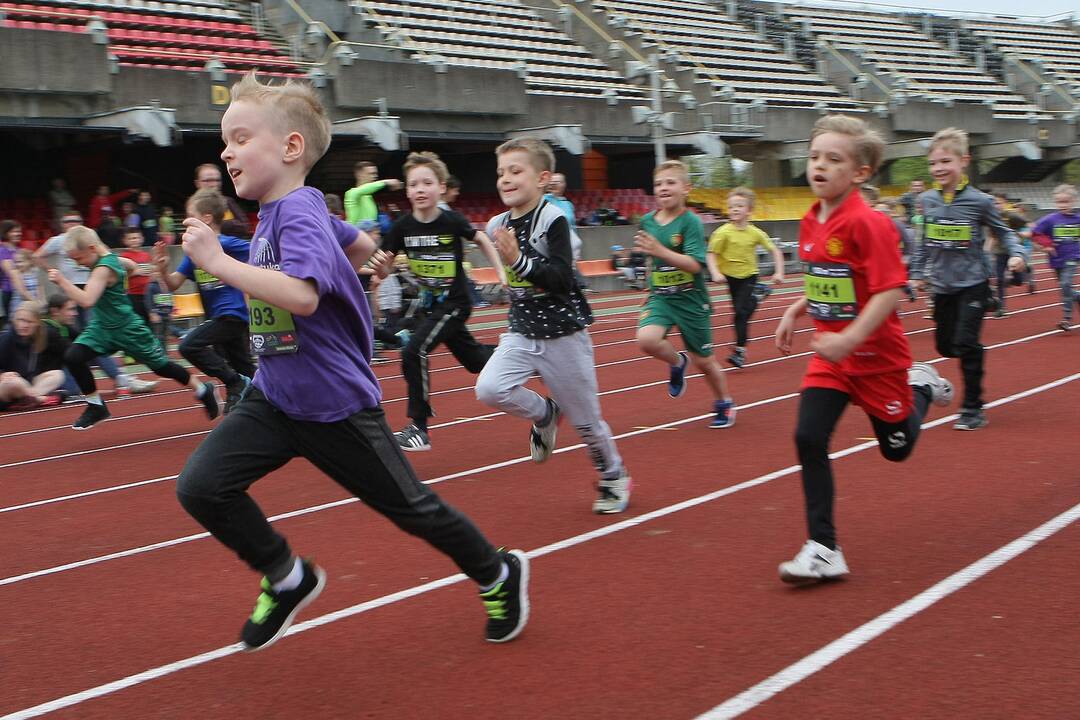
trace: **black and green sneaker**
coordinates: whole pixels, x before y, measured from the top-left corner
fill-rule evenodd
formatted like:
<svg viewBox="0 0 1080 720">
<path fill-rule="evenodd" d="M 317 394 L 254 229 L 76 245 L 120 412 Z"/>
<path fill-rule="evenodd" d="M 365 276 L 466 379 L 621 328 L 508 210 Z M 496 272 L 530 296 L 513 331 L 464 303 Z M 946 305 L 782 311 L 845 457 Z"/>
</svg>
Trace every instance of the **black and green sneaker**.
<svg viewBox="0 0 1080 720">
<path fill-rule="evenodd" d="M 488 615 L 486 630 L 486 639 L 490 642 L 502 643 L 510 641 L 520 635 L 528 621 L 529 613 L 528 585 L 529 579 L 529 561 L 526 555 L 520 550 L 505 551 L 500 549 L 499 554 L 509 570 L 506 579 L 489 590 L 479 593 Z"/>
<path fill-rule="evenodd" d="M 264 649 L 282 637 L 291 625 L 297 613 L 318 597 L 326 583 L 326 574 L 324 570 L 304 559 L 303 564 L 304 576 L 299 586 L 291 590 L 275 592 L 268 580 L 264 577 L 261 584 L 262 590 L 252 614 L 242 629 L 241 640 L 247 651 L 255 651 Z"/>
</svg>

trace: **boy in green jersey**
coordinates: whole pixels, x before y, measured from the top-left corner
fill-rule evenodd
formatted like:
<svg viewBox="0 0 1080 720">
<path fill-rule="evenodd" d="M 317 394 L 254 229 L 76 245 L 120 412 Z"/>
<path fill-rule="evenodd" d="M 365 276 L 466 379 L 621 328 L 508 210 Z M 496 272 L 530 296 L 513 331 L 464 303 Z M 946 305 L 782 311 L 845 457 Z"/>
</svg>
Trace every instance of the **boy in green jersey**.
<svg viewBox="0 0 1080 720">
<path fill-rule="evenodd" d="M 87 401 L 87 407 L 72 427 L 76 430 L 86 430 L 111 415 L 97 390 L 95 380 L 87 364 L 94 358 L 121 350 L 143 363 L 158 376 L 170 378 L 192 389 L 211 420 L 218 416 L 219 408 L 212 383 L 199 381 L 183 367 L 170 360 L 147 325 L 134 311 L 126 293 L 128 273 L 136 264 L 113 254 L 93 230 L 77 225 L 66 233 L 65 248 L 68 255 L 78 264 L 92 269 L 84 288 L 77 287 L 56 270 L 49 270 L 49 280 L 58 285 L 68 297 L 82 307 L 94 310 L 92 319 L 67 350 L 64 357 L 65 364 Z"/>
<path fill-rule="evenodd" d="M 703 225 L 698 217 L 685 208 L 690 185 L 687 167 L 681 161 L 666 161 L 654 170 L 654 191 L 658 208 L 644 217 L 635 238 L 635 248 L 650 256 L 649 294 L 639 319 L 638 345 L 645 352 L 670 365 L 669 395 L 675 399 L 685 392 L 685 373 L 691 354 L 696 368 L 702 372 L 715 397 L 715 417 L 710 424 L 710 428 L 727 428 L 734 424 L 736 411 L 723 372 L 712 352 L 711 307 L 705 284 L 706 248 Z M 687 352 L 676 351 L 666 336 L 673 326 L 679 328 Z"/>
</svg>

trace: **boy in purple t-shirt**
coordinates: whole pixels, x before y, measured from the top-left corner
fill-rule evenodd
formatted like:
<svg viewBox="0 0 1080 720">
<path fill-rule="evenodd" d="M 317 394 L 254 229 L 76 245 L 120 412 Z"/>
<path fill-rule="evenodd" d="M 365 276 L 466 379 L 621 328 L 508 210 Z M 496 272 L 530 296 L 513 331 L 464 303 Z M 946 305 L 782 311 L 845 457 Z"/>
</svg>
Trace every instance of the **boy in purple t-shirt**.
<svg viewBox="0 0 1080 720">
<path fill-rule="evenodd" d="M 330 123 L 315 92 L 307 84 L 261 85 L 251 73 L 231 88 L 231 104 L 222 118 L 223 158 L 239 197 L 260 201 L 259 221 L 247 265 L 225 254 L 215 232 L 197 217 L 184 220 L 183 249 L 197 266 L 248 295 L 253 351 L 262 358 L 249 392 L 191 455 L 177 481 L 177 495 L 184 508 L 220 541 L 265 577 L 255 610 L 242 629 L 241 640 L 249 651 L 264 648 L 284 635 L 297 613 L 320 594 L 327 576 L 321 568 L 295 555 L 246 491 L 253 482 L 298 456 L 306 458 L 376 511 L 449 556 L 478 586 L 488 614 L 486 637 L 491 642 L 507 642 L 521 633 L 528 619 L 528 558 L 520 551 L 498 552 L 466 517 L 448 505 L 415 477 L 379 407 L 380 390 L 369 363 L 372 351 L 371 316 L 356 271 L 375 251 L 372 239 L 328 214 L 320 191 L 304 186 L 305 175 L 330 145 Z"/>
<path fill-rule="evenodd" d="M 1073 288 L 1073 282 L 1080 256 L 1080 211 L 1078 211 L 1078 189 L 1072 185 L 1064 184 L 1056 187 L 1053 196 L 1058 212 L 1042 217 L 1033 228 L 1033 240 L 1045 247 L 1050 257 L 1050 265 L 1058 277 L 1062 297 L 1063 319 L 1057 326 L 1067 333 L 1071 328 L 1073 301 L 1080 305 L 1080 295 L 1076 294 Z"/>
</svg>

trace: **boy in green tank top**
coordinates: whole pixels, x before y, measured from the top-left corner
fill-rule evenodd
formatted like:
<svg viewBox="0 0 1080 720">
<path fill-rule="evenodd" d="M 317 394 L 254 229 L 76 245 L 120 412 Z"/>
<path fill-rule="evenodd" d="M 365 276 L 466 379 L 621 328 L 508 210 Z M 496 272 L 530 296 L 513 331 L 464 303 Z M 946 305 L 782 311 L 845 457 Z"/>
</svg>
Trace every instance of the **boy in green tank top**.
<svg viewBox="0 0 1080 720">
<path fill-rule="evenodd" d="M 170 378 L 192 389 L 211 419 L 217 417 L 219 410 L 213 384 L 196 380 L 185 368 L 169 360 L 164 350 L 144 321 L 135 313 L 127 296 L 127 272 L 136 265 L 114 254 L 103 244 L 94 231 L 78 225 L 67 232 L 65 250 L 76 263 L 93 269 L 84 288 L 78 288 L 56 270 L 49 270 L 49 279 L 81 307 L 94 309 L 91 320 L 65 353 L 64 362 L 87 401 L 87 408 L 71 427 L 77 430 L 85 430 L 111 416 L 98 392 L 88 363 L 96 357 L 122 351 L 144 364 L 159 376 Z"/>
<path fill-rule="evenodd" d="M 685 208 L 690 185 L 687 167 L 681 161 L 666 161 L 654 170 L 654 191 L 658 208 L 644 217 L 635 238 L 635 248 L 650 256 L 649 277 L 649 294 L 640 316 L 637 339 L 640 350 L 667 363 L 670 368 L 668 391 L 672 399 L 681 396 L 685 390 L 685 373 L 691 356 L 696 368 L 702 372 L 715 397 L 714 410 L 716 414 L 709 428 L 727 428 L 734 424 L 736 409 L 729 392 L 724 374 L 712 352 L 711 307 L 705 283 L 706 249 L 703 226 L 699 218 Z M 687 352 L 676 351 L 666 336 L 673 326 L 679 328 Z"/>
</svg>

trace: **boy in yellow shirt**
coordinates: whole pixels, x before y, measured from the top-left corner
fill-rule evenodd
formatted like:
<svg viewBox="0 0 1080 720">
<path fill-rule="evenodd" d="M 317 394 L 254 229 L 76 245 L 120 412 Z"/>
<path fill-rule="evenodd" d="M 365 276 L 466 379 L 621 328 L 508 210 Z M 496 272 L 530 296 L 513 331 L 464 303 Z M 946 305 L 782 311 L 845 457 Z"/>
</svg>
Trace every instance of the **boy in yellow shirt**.
<svg viewBox="0 0 1080 720">
<path fill-rule="evenodd" d="M 728 195 L 728 213 L 730 221 L 713 232 L 708 244 L 707 265 L 713 282 L 719 283 L 722 275 L 727 282 L 735 313 L 736 346 L 733 353 L 727 358 L 728 363 L 737 368 L 745 366 L 749 321 L 758 304 L 753 291 L 758 282 L 757 245 L 766 248 L 773 256 L 775 270 L 771 280 L 774 284 L 784 281 L 784 259 L 782 253 L 775 247 L 766 233 L 749 222 L 755 199 L 754 191 L 744 187 L 736 187 Z"/>
</svg>

